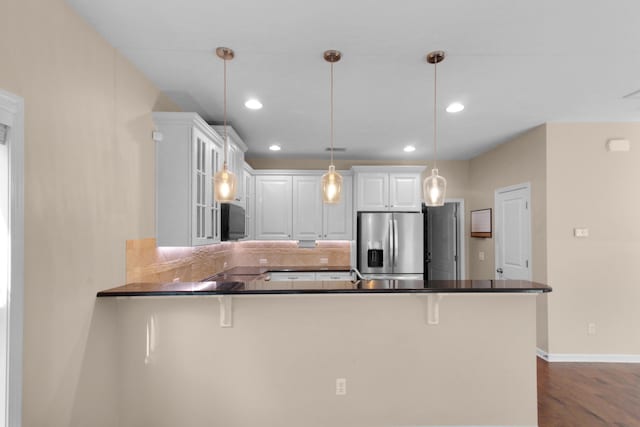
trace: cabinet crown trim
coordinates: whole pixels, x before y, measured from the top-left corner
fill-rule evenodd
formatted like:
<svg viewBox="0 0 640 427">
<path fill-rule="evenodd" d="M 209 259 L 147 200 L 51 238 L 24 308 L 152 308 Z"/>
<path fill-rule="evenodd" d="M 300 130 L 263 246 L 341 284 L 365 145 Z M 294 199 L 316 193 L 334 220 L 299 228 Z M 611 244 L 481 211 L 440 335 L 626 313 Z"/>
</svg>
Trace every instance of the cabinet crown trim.
<svg viewBox="0 0 640 427">
<path fill-rule="evenodd" d="M 352 171 L 356 173 L 376 172 L 393 173 L 422 173 L 426 168 L 426 166 L 400 165 L 369 165 L 365 166 L 352 166 Z"/>
<path fill-rule="evenodd" d="M 328 171 L 326 169 L 320 170 L 298 170 L 266 169 L 253 169 L 253 174 L 257 176 L 264 175 L 279 175 L 302 176 L 317 176 L 322 175 Z M 338 170 L 339 173 L 344 176 L 350 176 L 354 173 L 350 170 Z"/>
<path fill-rule="evenodd" d="M 194 126 L 217 144 L 221 146 L 224 142 L 222 137 L 209 125 L 204 120 L 199 114 L 192 112 L 153 112 L 152 115 L 156 127 L 161 127 L 169 125 L 174 126 L 183 126 L 194 127 Z"/>
</svg>

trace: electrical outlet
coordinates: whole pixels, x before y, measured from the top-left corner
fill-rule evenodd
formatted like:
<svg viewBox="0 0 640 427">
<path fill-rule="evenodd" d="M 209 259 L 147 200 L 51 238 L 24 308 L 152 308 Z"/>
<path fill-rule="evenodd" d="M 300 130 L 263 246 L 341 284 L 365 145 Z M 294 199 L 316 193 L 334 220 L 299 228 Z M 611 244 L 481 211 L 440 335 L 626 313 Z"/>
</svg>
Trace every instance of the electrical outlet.
<svg viewBox="0 0 640 427">
<path fill-rule="evenodd" d="M 337 378 L 336 381 L 336 395 L 345 395 L 347 394 L 346 385 L 346 378 Z"/>
<path fill-rule="evenodd" d="M 596 324 L 594 323 L 588 323 L 588 335 L 592 335 L 590 336 L 596 335 Z"/>
<path fill-rule="evenodd" d="M 266 264 L 267 264 L 267 259 L 263 258 L 260 258 L 259 260 L 259 264 L 263 265 Z"/>
<path fill-rule="evenodd" d="M 589 237 L 589 232 L 588 228 L 574 228 L 574 236 L 577 237 L 583 237 L 581 238 Z"/>
<path fill-rule="evenodd" d="M 320 264 L 328 264 L 328 258 L 320 258 Z"/>
<path fill-rule="evenodd" d="M 228 262 L 224 261 L 226 262 L 223 262 L 223 269 L 226 269 L 228 265 Z"/>
<path fill-rule="evenodd" d="M 478 254 L 478 257 L 480 261 L 484 261 L 485 259 L 485 253 L 482 251 L 481 250 Z"/>
</svg>

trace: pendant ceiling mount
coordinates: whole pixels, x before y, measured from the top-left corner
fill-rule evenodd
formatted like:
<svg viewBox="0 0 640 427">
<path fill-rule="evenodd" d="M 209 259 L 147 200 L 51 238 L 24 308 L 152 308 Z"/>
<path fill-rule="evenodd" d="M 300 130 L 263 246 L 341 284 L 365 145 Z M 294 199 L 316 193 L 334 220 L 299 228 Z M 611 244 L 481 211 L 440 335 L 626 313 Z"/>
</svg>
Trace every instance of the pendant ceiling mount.
<svg viewBox="0 0 640 427">
<path fill-rule="evenodd" d="M 232 60 L 235 56 L 235 54 L 233 50 L 229 48 L 225 47 L 219 47 L 217 48 L 216 49 L 216 55 L 220 58 L 224 60 Z"/>
<path fill-rule="evenodd" d="M 427 62 L 431 64 L 436 64 L 442 62 L 445 58 L 445 52 L 441 50 L 439 50 L 428 53 L 426 57 Z"/>
<path fill-rule="evenodd" d="M 323 56 L 326 61 L 332 63 L 338 62 L 341 58 L 342 55 L 340 51 L 334 50 L 328 50 L 324 52 Z"/>
</svg>

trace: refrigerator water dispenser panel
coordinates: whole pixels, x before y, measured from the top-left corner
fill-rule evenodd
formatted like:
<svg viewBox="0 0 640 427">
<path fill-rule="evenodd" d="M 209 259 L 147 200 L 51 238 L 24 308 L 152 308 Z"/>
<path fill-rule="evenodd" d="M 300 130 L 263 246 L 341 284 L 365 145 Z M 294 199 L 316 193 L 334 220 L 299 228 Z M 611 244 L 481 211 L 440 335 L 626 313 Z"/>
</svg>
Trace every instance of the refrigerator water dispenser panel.
<svg viewBox="0 0 640 427">
<path fill-rule="evenodd" d="M 384 254 L 382 249 L 368 249 L 367 259 L 367 263 L 368 267 L 377 267 L 375 268 L 383 267 L 383 258 Z"/>
</svg>

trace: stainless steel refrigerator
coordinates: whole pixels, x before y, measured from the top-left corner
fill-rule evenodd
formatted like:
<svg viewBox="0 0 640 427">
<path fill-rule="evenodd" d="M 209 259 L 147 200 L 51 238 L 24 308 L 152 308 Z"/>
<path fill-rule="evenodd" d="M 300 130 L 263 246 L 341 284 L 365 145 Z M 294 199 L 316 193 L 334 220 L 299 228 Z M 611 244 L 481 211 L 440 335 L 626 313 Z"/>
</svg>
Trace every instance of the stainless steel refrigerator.
<svg viewBox="0 0 640 427">
<path fill-rule="evenodd" d="M 358 212 L 357 219 L 357 267 L 361 274 L 367 278 L 376 279 L 423 279 L 424 265 L 423 236 L 423 214 L 418 212 Z"/>
</svg>

